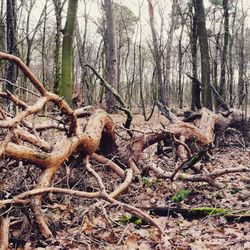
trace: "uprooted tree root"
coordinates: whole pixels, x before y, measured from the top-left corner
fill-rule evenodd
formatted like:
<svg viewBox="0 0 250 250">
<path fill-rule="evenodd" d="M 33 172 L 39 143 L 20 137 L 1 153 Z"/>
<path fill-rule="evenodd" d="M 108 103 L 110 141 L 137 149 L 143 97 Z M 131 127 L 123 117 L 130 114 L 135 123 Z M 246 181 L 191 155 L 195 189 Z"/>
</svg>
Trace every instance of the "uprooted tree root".
<svg viewBox="0 0 250 250">
<path fill-rule="evenodd" d="M 115 136 L 116 129 L 111 117 L 102 109 L 84 108 L 73 110 L 61 97 L 46 90 L 40 82 L 19 58 L 0 52 L 0 59 L 16 63 L 38 92 L 38 96 L 33 105 L 28 105 L 16 96 L 7 91 L 0 94 L 3 99 L 14 104 L 20 111 L 13 115 L 0 108 L 1 119 L 0 124 L 2 140 L 0 147 L 0 158 L 10 159 L 23 164 L 30 164 L 41 170 L 40 174 L 35 186 L 27 191 L 12 195 L 0 201 L 1 210 L 6 209 L 10 206 L 31 205 L 36 222 L 42 235 L 46 238 L 53 236 L 42 210 L 43 194 L 48 193 L 58 193 L 90 199 L 100 199 L 110 204 L 117 206 L 157 227 L 162 235 L 164 231 L 157 222 L 147 213 L 131 205 L 119 201 L 115 198 L 127 189 L 132 182 L 134 174 L 140 174 L 143 170 L 138 167 L 138 163 L 143 152 L 146 148 L 167 138 L 172 141 L 177 150 L 177 155 L 182 161 L 174 172 L 165 172 L 158 167 L 153 165 L 149 167 L 158 177 L 165 178 L 172 180 L 197 181 L 206 182 L 220 188 L 220 183 L 215 182 L 216 177 L 229 173 L 250 171 L 249 167 L 243 167 L 202 174 L 184 174 L 179 171 L 184 168 L 191 168 L 201 157 L 201 150 L 205 152 L 214 139 L 214 130 L 216 125 L 224 129 L 237 119 L 231 113 L 229 117 L 216 115 L 205 109 L 201 109 L 193 124 L 182 121 L 171 114 L 171 123 L 168 127 L 161 130 L 148 132 L 129 129 L 130 122 L 124 128 L 126 140 L 118 147 Z M 95 179 L 98 184 L 98 191 L 92 192 L 53 187 L 55 175 L 64 164 L 70 162 L 74 157 L 77 158 L 77 164 L 81 164 Z M 91 159 L 106 165 L 121 178 L 125 180 L 111 192 L 107 191 L 100 175 L 95 170 L 90 163 Z M 1 222 L 1 249 L 8 249 L 8 235 L 11 224 L 6 212 Z M 45 106 L 51 102 L 58 112 L 51 113 L 52 119 L 39 120 L 39 114 L 41 115 Z M 62 132 L 54 134 L 55 142 L 51 142 L 45 135 L 50 130 Z M 120 165 L 107 158 L 106 155 L 114 155 L 119 158 Z M 196 145 L 196 153 L 190 149 L 190 141 Z M 126 106 L 124 102 L 121 102 L 123 110 Z"/>
</svg>

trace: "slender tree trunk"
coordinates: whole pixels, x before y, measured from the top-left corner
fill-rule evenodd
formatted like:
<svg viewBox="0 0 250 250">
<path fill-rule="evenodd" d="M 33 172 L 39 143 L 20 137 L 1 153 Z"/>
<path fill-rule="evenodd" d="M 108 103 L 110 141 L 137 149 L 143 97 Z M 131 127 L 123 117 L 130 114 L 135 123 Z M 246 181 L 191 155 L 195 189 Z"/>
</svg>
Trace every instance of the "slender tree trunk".
<svg viewBox="0 0 250 250">
<path fill-rule="evenodd" d="M 206 27 L 206 21 L 204 5 L 203 0 L 193 0 L 194 3 L 197 20 L 197 33 L 199 38 L 199 42 L 201 58 L 201 74 L 203 89 L 202 88 L 203 105 L 208 108 L 212 110 L 212 102 L 210 84 L 210 60 L 208 42 Z"/>
<path fill-rule="evenodd" d="M 187 21 L 187 15 L 185 18 L 184 14 L 181 9 L 179 4 L 178 2 L 177 9 L 178 7 L 178 12 L 180 16 L 181 20 L 181 29 L 180 36 L 178 40 L 178 86 L 179 102 L 179 106 L 182 110 L 183 106 L 183 91 L 184 85 L 182 79 L 183 81 L 183 56 L 185 52 L 182 51 L 182 45 L 183 39 L 184 27 Z"/>
<path fill-rule="evenodd" d="M 72 91 L 73 87 L 72 76 L 72 67 L 73 61 L 72 57 L 73 51 L 73 36 L 75 28 L 75 24 L 77 16 L 77 14 L 78 0 L 69 0 L 66 21 L 65 26 L 63 32 L 62 55 L 62 71 L 61 86 L 59 86 L 59 94 L 63 96 L 67 102 L 68 104 L 72 106 Z"/>
<path fill-rule="evenodd" d="M 16 27 L 17 27 L 16 21 L 17 23 L 16 8 L 16 0 L 6 0 L 7 13 L 6 17 L 7 29 L 7 52 L 13 55 L 17 55 L 17 46 L 16 48 L 17 40 L 17 31 Z M 7 80 L 13 83 L 15 83 L 17 79 L 17 68 L 13 62 L 9 62 L 7 68 L 6 72 L 6 76 Z M 13 94 L 14 90 L 13 86 L 7 83 L 6 87 L 8 91 L 12 92 Z M 8 108 L 11 110 L 11 107 Z"/>
<path fill-rule="evenodd" d="M 244 38 L 245 28 L 245 19 L 244 10 L 243 12 L 242 10 L 243 14 L 241 21 L 241 26 L 239 38 L 239 69 L 238 88 L 238 101 L 239 105 L 242 105 L 245 97 L 245 57 L 245 42 Z M 243 7 L 243 2 L 242 4 L 242 9 Z"/>
<path fill-rule="evenodd" d="M 168 105 L 168 101 L 167 97 L 166 88 L 162 79 L 162 57 L 160 54 L 158 40 L 156 31 L 155 27 L 154 12 L 153 4 L 152 4 L 151 0 L 148 0 L 148 6 L 150 22 L 150 26 L 152 35 L 153 43 L 153 54 L 156 66 L 156 77 L 158 86 L 157 87 L 157 92 L 159 101 L 165 105 Z"/>
<path fill-rule="evenodd" d="M 4 1 L 2 1 L 0 7 L 1 7 L 0 14 L 0 51 L 6 51 L 5 45 L 6 33 L 4 21 L 3 8 L 4 10 Z M 4 73 L 2 68 L 3 62 L 4 61 L 0 60 L 0 67 L 1 71 L 0 72 L 0 76 L 3 77 Z"/>
<path fill-rule="evenodd" d="M 171 16 L 170 21 L 170 25 L 168 33 L 167 45 L 166 50 L 166 57 L 165 61 L 166 65 L 165 66 L 166 70 L 165 75 L 165 92 L 167 103 L 169 100 L 170 94 L 170 90 L 171 68 L 173 41 L 174 36 L 174 32 L 176 28 L 177 22 L 177 17 L 176 13 L 178 1 L 176 0 L 172 0 Z"/>
<path fill-rule="evenodd" d="M 237 6 L 238 1 L 237 0 L 236 5 L 234 11 L 232 15 L 231 35 L 229 36 L 230 40 L 229 45 L 229 103 L 230 107 L 233 107 L 233 87 L 234 77 L 233 60 L 233 51 L 235 31 L 235 24 L 236 20 Z"/>
<path fill-rule="evenodd" d="M 56 21 L 56 28 L 55 41 L 54 60 L 55 67 L 54 72 L 55 77 L 54 78 L 53 92 L 56 93 L 58 93 L 59 86 L 61 86 L 61 58 L 61 51 L 62 31 L 62 13 L 65 2 L 65 0 L 62 4 L 61 0 L 53 0 L 55 13 Z"/>
<path fill-rule="evenodd" d="M 47 6 L 48 0 L 46 0 L 45 5 L 44 12 L 44 16 L 43 31 L 42 48 L 42 81 L 43 83 L 47 88 L 46 83 L 46 60 L 47 58 L 45 50 L 46 52 L 46 36 L 47 20 Z"/>
<path fill-rule="evenodd" d="M 115 88 L 117 88 L 117 77 L 118 73 L 117 64 L 117 54 L 116 35 L 115 24 L 114 11 L 113 4 L 112 0 L 104 0 L 105 8 L 105 13 L 107 25 L 106 30 L 106 37 L 107 35 L 106 44 L 106 62 L 107 80 L 110 85 Z M 115 109 L 115 99 L 113 95 L 108 90 L 106 93 L 106 100 L 107 112 L 109 113 L 113 113 Z"/>
<path fill-rule="evenodd" d="M 191 30 L 190 41 L 191 45 L 192 65 L 192 75 L 194 78 L 192 78 L 192 95 L 191 110 L 195 110 L 201 108 L 200 101 L 200 86 L 197 85 L 195 81 L 195 78 L 197 79 L 197 44 L 198 40 L 197 25 L 197 17 L 196 12 L 193 13 L 192 7 L 190 4 L 190 9 L 189 11 L 192 17 L 191 20 Z M 195 4 L 194 1 L 196 0 L 193 0 L 193 5 L 195 8 Z"/>
<path fill-rule="evenodd" d="M 227 55 L 228 50 L 229 34 L 229 19 L 228 4 L 228 0 L 223 0 L 224 19 L 224 41 L 222 55 L 221 66 L 221 70 L 220 87 L 219 92 L 223 99 L 224 98 L 225 100 L 226 92 L 226 73 Z"/>
</svg>

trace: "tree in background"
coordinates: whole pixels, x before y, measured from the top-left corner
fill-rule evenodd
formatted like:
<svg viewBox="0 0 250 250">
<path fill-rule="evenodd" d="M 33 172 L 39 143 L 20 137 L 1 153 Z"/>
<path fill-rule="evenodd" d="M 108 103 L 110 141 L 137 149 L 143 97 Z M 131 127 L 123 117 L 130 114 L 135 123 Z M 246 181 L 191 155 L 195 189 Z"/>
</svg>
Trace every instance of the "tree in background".
<svg viewBox="0 0 250 250">
<path fill-rule="evenodd" d="M 220 86 L 219 92 L 222 97 L 225 98 L 226 92 L 226 72 L 227 56 L 228 52 L 229 36 L 229 21 L 228 0 L 223 0 L 224 19 L 224 41 L 222 53 L 221 67 L 221 71 Z"/>
<path fill-rule="evenodd" d="M 5 33 L 4 16 L 4 10 L 3 12 L 4 5 L 4 1 L 2 1 L 0 7 L 1 8 L 0 11 L 0 51 L 5 51 Z M 0 61 L 0 68 L 1 68 L 3 64 L 1 60 Z M 1 76 L 1 78 L 4 74 L 1 72 L 0 71 Z"/>
<path fill-rule="evenodd" d="M 7 38 L 7 52 L 13 55 L 17 55 L 17 25 L 16 4 L 16 0 L 7 0 L 6 3 L 6 7 L 7 11 L 6 16 Z M 17 69 L 14 63 L 10 62 L 9 62 L 7 67 L 6 74 L 6 78 L 9 82 L 14 83 L 16 82 L 17 78 Z M 7 82 L 6 89 L 12 93 L 13 93 L 14 89 L 12 85 Z M 11 109 L 10 106 L 9 109 Z"/>
<path fill-rule="evenodd" d="M 72 90 L 73 86 L 72 79 L 72 67 L 73 61 L 72 57 L 73 51 L 73 43 L 74 37 L 73 37 L 77 15 L 78 0 L 69 0 L 66 21 L 65 26 L 63 32 L 62 53 L 62 71 L 61 84 L 59 87 L 59 94 L 63 96 L 68 103 L 68 104 L 72 106 Z"/>
<path fill-rule="evenodd" d="M 105 0 L 104 3 L 105 12 L 106 20 L 106 77 L 108 82 L 112 87 L 116 88 L 117 84 L 117 53 L 116 36 L 116 32 L 114 18 L 113 5 L 112 0 Z M 115 108 L 115 100 L 113 95 L 108 90 L 106 93 L 106 104 L 107 112 L 109 113 L 113 113 Z"/>
<path fill-rule="evenodd" d="M 55 74 L 55 78 L 53 88 L 54 93 L 58 93 L 58 88 L 61 84 L 61 60 L 61 54 L 62 26 L 62 13 L 66 0 L 63 1 L 63 2 L 60 0 L 53 0 L 55 14 L 56 20 L 56 25 L 55 44 L 54 54 Z"/>
<path fill-rule="evenodd" d="M 162 56 L 159 49 L 159 44 L 156 30 L 155 25 L 154 12 L 154 8 L 151 0 L 148 0 L 148 9 L 149 13 L 150 25 L 152 35 L 153 45 L 153 54 L 155 63 L 155 67 L 157 83 L 157 92 L 159 101 L 165 105 L 168 105 L 167 95 L 166 90 L 166 86 L 165 88 L 164 83 L 162 77 Z"/>
<path fill-rule="evenodd" d="M 246 87 L 247 87 L 245 83 L 246 68 L 245 47 L 245 38 L 244 40 L 245 34 L 245 20 L 246 18 L 243 7 L 243 1 L 241 1 L 242 11 L 242 16 L 240 20 L 240 29 L 238 33 L 238 55 L 239 59 L 238 60 L 239 69 L 238 88 L 238 101 L 239 105 L 242 105 L 246 94 Z"/>
<path fill-rule="evenodd" d="M 201 76 L 203 87 L 202 91 L 203 103 L 204 106 L 210 109 L 212 109 L 212 102 L 210 86 L 210 61 L 209 50 L 207 34 L 206 25 L 206 19 L 204 5 L 203 0 L 193 0 L 197 25 L 197 34 L 199 39 L 199 43 L 201 60 Z"/>
</svg>

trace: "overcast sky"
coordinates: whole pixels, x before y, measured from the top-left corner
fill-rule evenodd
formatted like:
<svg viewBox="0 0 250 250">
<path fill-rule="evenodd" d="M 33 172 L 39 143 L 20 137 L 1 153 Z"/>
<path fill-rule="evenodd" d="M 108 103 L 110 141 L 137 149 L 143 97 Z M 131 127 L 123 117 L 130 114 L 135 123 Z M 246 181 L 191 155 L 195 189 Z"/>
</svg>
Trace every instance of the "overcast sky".
<svg viewBox="0 0 250 250">
<path fill-rule="evenodd" d="M 140 10 L 139 6 L 141 3 L 141 20 L 145 36 L 147 36 L 149 31 L 150 32 L 148 20 L 149 20 L 148 15 L 148 7 L 147 0 L 113 0 L 117 3 L 122 4 L 126 6 L 137 16 L 139 15 L 139 10 Z M 89 14 L 91 18 L 90 25 L 89 29 L 93 36 L 96 31 L 96 26 L 92 23 L 96 22 L 101 15 L 100 13 L 101 5 L 101 0 L 87 0 Z M 158 4 L 155 8 L 156 23 L 160 24 L 159 17 L 159 6 L 164 9 L 164 13 L 170 13 L 171 7 L 171 2 L 173 1 L 167 0 L 154 0 L 153 2 Z M 35 25 L 39 17 L 41 11 L 45 3 L 45 0 L 37 0 L 36 7 L 33 12 L 32 17 L 32 23 Z M 54 23 L 55 21 L 53 6 L 52 1 L 49 1 L 49 22 Z M 244 11 L 249 14 L 250 0 L 239 0 L 239 6 L 243 4 Z M 83 15 L 84 11 L 83 10 L 84 6 L 82 0 L 79 0 L 78 15 L 78 19 L 82 20 Z M 250 19 L 248 14 L 246 22 L 246 26 L 250 26 Z M 210 4 L 209 5 L 209 0 L 204 0 L 205 7 L 208 8 Z M 164 21 L 167 28 L 169 19 L 167 14 L 166 19 Z M 66 16 L 67 4 L 66 4 L 64 12 L 64 16 Z M 187 2 L 187 0 L 181 0 L 179 1 Z M 81 21 L 80 21 L 80 25 L 84 26 Z M 235 2 L 237 0 L 231 0 Z"/>
</svg>

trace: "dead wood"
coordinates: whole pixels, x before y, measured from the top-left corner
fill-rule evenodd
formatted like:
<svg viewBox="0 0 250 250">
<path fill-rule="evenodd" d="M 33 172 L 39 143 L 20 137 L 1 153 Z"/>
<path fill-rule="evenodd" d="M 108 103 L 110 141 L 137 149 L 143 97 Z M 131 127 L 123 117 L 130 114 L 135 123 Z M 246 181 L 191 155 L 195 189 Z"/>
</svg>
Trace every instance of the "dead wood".
<svg viewBox="0 0 250 250">
<path fill-rule="evenodd" d="M 159 216 L 167 216 L 178 217 L 180 213 L 184 218 L 190 220 L 203 218 L 207 217 L 214 216 L 222 217 L 229 221 L 234 221 L 241 222 L 250 221 L 250 214 L 243 211 L 231 210 L 219 208 L 215 208 L 205 207 L 188 209 L 176 207 L 149 207 L 151 208 L 147 208 L 150 212 Z"/>
<path fill-rule="evenodd" d="M 9 248 L 8 249 L 9 243 L 9 234 L 10 218 L 8 217 L 4 218 L 1 219 L 1 223 L 0 240 L 0 250 L 8 250 Z"/>
<path fill-rule="evenodd" d="M 24 102 L 14 95 L 8 92 L 0 92 L 0 97 L 10 101 L 20 109 L 19 114 L 10 114 L 1 107 L 0 112 L 1 117 L 0 122 L 1 134 L 0 157 L 32 165 L 40 169 L 39 177 L 35 186 L 17 195 L 13 195 L 0 201 L 0 207 L 4 208 L 11 205 L 28 205 L 32 206 L 35 218 L 42 235 L 48 238 L 53 236 L 48 224 L 47 219 L 42 210 L 44 193 L 58 193 L 90 199 L 100 199 L 109 204 L 120 207 L 132 214 L 140 217 L 156 227 L 163 233 L 162 228 L 146 213 L 131 205 L 119 201 L 115 198 L 127 190 L 132 182 L 134 174 L 141 174 L 142 170 L 139 165 L 143 151 L 152 145 L 167 138 L 177 149 L 178 158 L 182 161 L 174 172 L 165 172 L 160 168 L 152 164 L 149 168 L 160 178 L 166 178 L 172 180 L 177 180 L 197 182 L 206 182 L 219 188 L 221 184 L 214 179 L 225 174 L 240 172 L 250 172 L 249 167 L 226 169 L 209 173 L 190 174 L 181 172 L 181 170 L 190 168 L 199 161 L 206 150 L 214 141 L 216 131 L 224 131 L 228 127 L 237 123 L 243 119 L 241 113 L 235 110 L 226 116 L 221 114 L 216 114 L 204 108 L 197 111 L 196 116 L 186 122 L 181 120 L 166 107 L 157 103 L 162 112 L 171 122 L 162 129 L 157 131 L 146 132 L 135 129 L 129 129 L 132 119 L 131 111 L 117 93 L 99 76 L 97 75 L 101 81 L 116 97 L 128 117 L 124 126 L 126 140 L 119 146 L 116 140 L 115 133 L 116 127 L 111 117 L 104 110 L 87 107 L 74 110 L 61 97 L 46 90 L 42 84 L 24 64 L 19 58 L 0 52 L 0 59 L 8 60 L 17 64 L 34 86 L 38 94 L 36 101 L 29 105 Z M 98 191 L 90 192 L 62 188 L 52 187 L 53 180 L 63 165 L 78 157 L 77 167 L 86 169 L 88 173 L 94 177 L 98 185 Z M 113 190 L 108 193 L 101 177 L 91 164 L 95 161 L 106 166 L 117 175 L 117 178 L 125 178 L 122 183 Z M 40 115 L 47 103 L 52 103 L 56 110 L 51 119 L 41 119 Z M 57 131 L 56 138 L 47 139 L 45 135 L 49 131 Z M 190 147 L 193 142 L 196 146 L 195 151 Z M 111 156 L 115 156 L 120 160 L 115 162 Z M 6 232 L 0 236 L 6 239 Z M 9 231 L 7 223 L 4 231 Z"/>
<path fill-rule="evenodd" d="M 106 88 L 104 89 L 106 89 L 112 93 L 121 106 L 121 107 L 118 108 L 124 111 L 127 116 L 127 119 L 124 125 L 125 128 L 129 129 L 132 121 L 132 114 L 128 106 L 124 101 L 122 98 L 114 88 L 106 81 L 104 79 L 95 69 L 95 68 L 88 64 L 85 65 L 85 66 L 90 68 L 94 73 L 100 81 L 100 84 Z"/>
<path fill-rule="evenodd" d="M 2 93 L 0 97 L 10 100 L 17 106 L 21 107 L 23 110 L 14 116 L 6 115 L 2 111 L 2 118 L 0 121 L 0 127 L 9 130 L 1 145 L 1 151 L 6 157 L 34 165 L 40 167 L 42 171 L 35 189 L 20 194 L 11 199 L 5 199 L 0 202 L 0 206 L 4 206 L 7 204 L 18 204 L 27 203 L 26 198 L 32 196 L 28 201 L 32 206 L 41 234 L 47 238 L 51 237 L 52 233 L 49 228 L 45 217 L 41 209 L 42 203 L 42 197 L 45 192 L 58 192 L 76 195 L 86 198 L 98 198 L 103 199 L 112 204 L 122 207 L 127 211 L 141 217 L 156 226 L 162 231 L 159 225 L 148 215 L 134 207 L 117 201 L 114 198 L 127 189 L 132 180 L 133 173 L 129 171 L 124 183 L 109 195 L 106 191 L 103 183 L 100 177 L 91 167 L 88 160 L 90 156 L 101 162 L 106 164 L 118 174 L 123 177 L 125 176 L 124 171 L 114 163 L 109 163 L 106 158 L 94 154 L 97 150 L 104 153 L 108 153 L 114 151 L 115 146 L 114 127 L 113 121 L 107 113 L 102 110 L 96 110 L 91 113 L 87 112 L 89 117 L 84 126 L 79 123 L 78 117 L 86 116 L 86 110 L 72 110 L 66 102 L 60 97 L 47 91 L 28 68 L 23 63 L 19 58 L 0 52 L 0 59 L 4 59 L 16 63 L 38 91 L 40 96 L 33 105 L 28 105 L 13 95 L 8 92 Z M 80 152 L 82 159 L 86 158 L 86 168 L 96 179 L 100 188 L 99 192 L 88 193 L 87 192 L 57 189 L 49 188 L 56 173 L 66 160 Z M 35 125 L 29 123 L 28 118 L 37 114 L 42 111 L 45 105 L 50 102 L 54 103 L 61 112 L 59 119 L 62 123 L 63 127 L 57 124 Z M 62 129 L 66 133 L 62 137 L 53 144 L 39 138 L 35 131 L 52 128 Z M 128 116 L 126 127 L 129 127 L 132 117 Z M 125 103 L 122 108 L 125 109 Z M 24 125 L 26 129 L 22 127 Z M 125 113 L 130 114 L 130 112 Z"/>
</svg>

